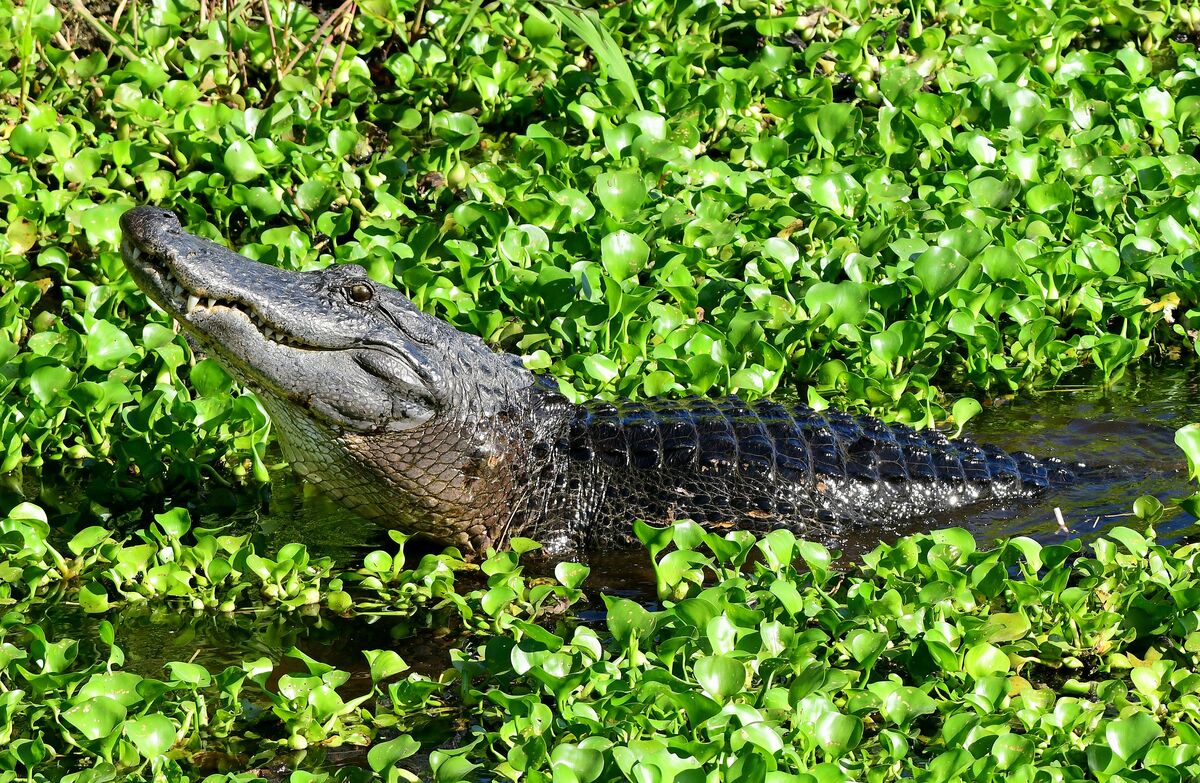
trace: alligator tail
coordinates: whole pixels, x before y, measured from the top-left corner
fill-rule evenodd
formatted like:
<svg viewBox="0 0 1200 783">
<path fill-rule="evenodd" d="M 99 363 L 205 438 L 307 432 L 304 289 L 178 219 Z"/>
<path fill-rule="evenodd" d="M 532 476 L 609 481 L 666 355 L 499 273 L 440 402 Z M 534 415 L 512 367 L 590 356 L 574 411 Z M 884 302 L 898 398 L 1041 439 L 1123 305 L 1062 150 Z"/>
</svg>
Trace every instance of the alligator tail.
<svg viewBox="0 0 1200 783">
<path fill-rule="evenodd" d="M 1010 453 L 996 447 L 862 416 L 764 400 L 748 403 L 734 397 L 718 400 L 700 398 L 638 402 L 590 402 L 578 407 L 562 445 L 574 463 L 600 466 L 625 503 L 644 518 L 656 513 L 714 519 L 745 514 L 780 520 L 798 515 L 852 519 L 922 516 L 982 500 L 1029 497 L 1045 489 L 1075 483 L 1079 466 L 1022 452 Z"/>
</svg>

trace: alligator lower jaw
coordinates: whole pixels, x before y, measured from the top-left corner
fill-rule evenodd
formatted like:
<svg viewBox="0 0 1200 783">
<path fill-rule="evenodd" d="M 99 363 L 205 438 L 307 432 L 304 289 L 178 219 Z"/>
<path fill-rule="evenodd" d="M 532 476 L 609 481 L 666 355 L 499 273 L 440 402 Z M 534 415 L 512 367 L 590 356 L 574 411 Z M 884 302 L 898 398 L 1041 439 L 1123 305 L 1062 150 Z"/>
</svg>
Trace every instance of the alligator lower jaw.
<svg viewBox="0 0 1200 783">
<path fill-rule="evenodd" d="M 321 350 L 317 347 L 303 343 L 281 329 L 271 325 L 251 305 L 233 300 L 209 297 L 186 287 L 172 272 L 169 264 L 126 239 L 122 244 L 122 255 L 152 302 L 160 307 L 182 324 L 192 325 L 202 331 L 201 324 L 205 318 L 225 311 L 239 313 L 256 330 L 265 342 L 301 350 Z"/>
</svg>

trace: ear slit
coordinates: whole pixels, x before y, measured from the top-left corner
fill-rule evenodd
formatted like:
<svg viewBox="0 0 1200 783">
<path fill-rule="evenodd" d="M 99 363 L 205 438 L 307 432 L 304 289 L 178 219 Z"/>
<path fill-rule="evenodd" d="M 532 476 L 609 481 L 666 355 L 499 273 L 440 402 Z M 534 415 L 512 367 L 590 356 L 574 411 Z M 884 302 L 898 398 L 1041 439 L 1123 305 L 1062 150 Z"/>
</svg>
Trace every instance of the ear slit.
<svg viewBox="0 0 1200 783">
<path fill-rule="evenodd" d="M 401 323 L 400 318 L 392 311 L 390 305 L 386 302 L 380 299 L 379 304 L 379 309 L 393 326 L 410 339 L 419 344 L 430 347 L 434 346 L 437 343 L 431 339 L 425 339 L 420 336 L 413 333 Z"/>
</svg>

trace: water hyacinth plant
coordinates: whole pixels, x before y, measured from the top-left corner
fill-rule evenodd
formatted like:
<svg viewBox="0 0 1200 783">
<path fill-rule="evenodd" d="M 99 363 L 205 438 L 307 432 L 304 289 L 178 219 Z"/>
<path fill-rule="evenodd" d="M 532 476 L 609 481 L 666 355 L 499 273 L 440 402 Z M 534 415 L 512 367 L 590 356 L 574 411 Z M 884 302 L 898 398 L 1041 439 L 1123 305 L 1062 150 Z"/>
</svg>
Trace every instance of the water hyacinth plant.
<svg viewBox="0 0 1200 783">
<path fill-rule="evenodd" d="M 152 309 L 121 266 L 117 217 L 132 205 L 153 201 L 181 214 L 190 228 L 265 262 L 300 271 L 353 261 L 427 310 L 552 374 L 573 397 L 788 393 L 920 425 L 964 426 L 987 397 L 1042 388 L 1082 367 L 1111 384 L 1130 366 L 1196 350 L 1199 16 L 1194 6 L 1153 0 L 1032 3 L 1027 0 L 635 3 L 592 5 L 396 0 L 102 3 L 0 0 L 0 475 L 0 781 L 564 781 L 1185 781 L 1200 766 L 1200 611 L 1195 544 L 1158 541 L 1159 500 L 1129 497 L 1134 516 L 1091 543 L 981 542 L 960 528 L 902 538 L 851 561 L 788 532 L 715 534 L 690 523 L 638 527 L 655 593 L 600 593 L 583 563 L 533 567 L 537 543 L 519 539 L 475 568 L 450 551 L 417 555 L 402 535 L 341 562 L 300 541 L 272 547 L 251 526 L 188 512 L 198 494 L 248 496 L 276 467 L 269 419 L 258 402 Z M 315 627 L 352 645 L 325 663 L 310 651 Z M 24 480 L 37 472 L 69 481 L 68 503 Z M 1200 463 L 1200 439 L 1187 427 L 1177 437 L 1193 468 Z M 143 645 L 138 625 L 170 629 L 171 644 Z"/>
<path fill-rule="evenodd" d="M 662 603 L 654 609 L 627 598 L 605 596 L 604 621 L 590 622 L 568 610 L 583 600 L 587 568 L 562 562 L 551 580 L 526 577 L 518 555 L 532 546 L 520 540 L 482 565 L 485 582 L 474 589 L 455 584 L 455 562 L 430 555 L 420 570 L 443 572 L 439 580 L 406 579 L 413 610 L 455 625 L 463 635 L 440 676 L 414 673 L 394 649 L 366 651 L 361 668 L 368 682 L 348 688 L 352 674 L 291 650 L 300 667 L 281 675 L 270 658 L 251 659 L 217 672 L 187 661 L 169 662 L 156 677 L 130 671 L 107 620 L 92 641 L 54 637 L 44 621 L 47 593 L 28 593 L 29 577 L 63 559 L 42 537 L 38 509 L 26 505 L 3 522 L 9 607 L 4 619 L 0 766 L 11 780 L 194 780 L 212 765 L 248 771 L 206 775 L 205 780 L 249 780 L 272 769 L 309 766 L 292 781 L 531 779 L 642 780 L 710 779 L 802 780 L 1039 780 L 1186 779 L 1198 757 L 1197 654 L 1196 545 L 1168 548 L 1129 528 L 1114 529 L 1084 556 L 1077 541 L 1052 547 L 1019 538 L 981 550 L 967 532 L 953 528 L 880 546 L 848 570 L 833 568 L 833 552 L 784 531 L 717 535 L 686 522 L 664 529 L 642 526 L 637 532 L 652 554 Z M 320 611 L 341 615 L 395 596 L 378 588 L 381 563 L 402 560 L 402 551 L 372 553 L 367 568 L 329 575 L 349 587 L 355 607 L 326 604 Z M 90 598 L 112 575 L 92 579 L 87 567 L 52 599 L 105 613 Z M 195 563 L 192 592 L 204 595 Z M 92 559 L 78 539 L 76 558 Z M 262 590 L 249 573 L 235 578 Z"/>
</svg>

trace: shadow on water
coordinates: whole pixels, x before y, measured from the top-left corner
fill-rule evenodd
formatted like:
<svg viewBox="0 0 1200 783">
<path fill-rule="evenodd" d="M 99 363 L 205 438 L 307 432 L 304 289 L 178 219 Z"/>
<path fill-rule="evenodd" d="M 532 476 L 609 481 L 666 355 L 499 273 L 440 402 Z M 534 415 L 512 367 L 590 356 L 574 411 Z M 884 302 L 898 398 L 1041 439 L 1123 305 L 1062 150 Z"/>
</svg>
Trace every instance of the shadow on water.
<svg viewBox="0 0 1200 783">
<path fill-rule="evenodd" d="M 1104 389 L 1083 376 L 1078 385 L 991 402 L 966 430 L 969 437 L 1006 448 L 1112 469 L 1027 503 L 972 510 L 934 520 L 887 522 L 851 531 L 846 539 L 831 543 L 852 558 L 903 535 L 950 525 L 966 527 L 981 541 L 1022 534 L 1049 544 L 1073 536 L 1090 537 L 1115 524 L 1135 524 L 1128 511 L 1140 495 L 1153 495 L 1169 506 L 1157 529 L 1166 542 L 1187 535 L 1195 519 L 1169 503 L 1192 492 L 1183 455 L 1174 444 L 1175 429 L 1200 420 L 1200 363 L 1190 361 L 1135 368 L 1113 387 Z M 292 647 L 365 678 L 362 649 L 397 647 L 410 630 L 390 622 L 291 616 L 267 622 L 136 608 L 111 616 L 131 665 L 146 674 L 157 675 L 166 661 L 193 659 L 214 669 L 262 656 L 278 661 Z M 382 528 L 348 514 L 339 504 L 298 481 L 288 470 L 278 471 L 265 498 L 231 510 L 228 497 L 218 504 L 194 499 L 193 518 L 204 527 L 227 525 L 238 531 L 258 533 L 272 549 L 293 541 L 305 543 L 314 555 L 328 555 L 343 565 L 354 566 L 368 550 L 393 547 Z M 592 569 L 588 606 L 581 607 L 584 621 L 602 620 L 601 591 L 653 602 L 655 582 L 644 553 L 606 551 L 581 557 Z M 405 659 L 417 669 L 434 674 L 446 663 L 447 640 L 423 630 L 403 643 Z M 56 635 L 92 635 L 97 621 L 67 607 L 46 609 Z M 410 542 L 410 563 L 426 551 Z M 279 672 L 303 667 L 297 660 L 281 664 Z M 547 563 L 532 563 L 533 572 L 551 571 Z M 1068 530 L 1060 529 L 1054 509 L 1059 509 Z"/>
</svg>

